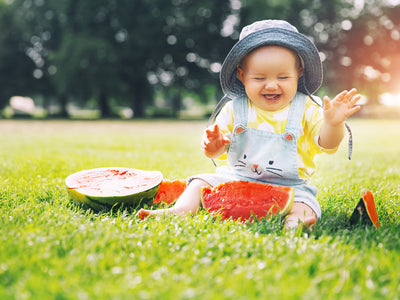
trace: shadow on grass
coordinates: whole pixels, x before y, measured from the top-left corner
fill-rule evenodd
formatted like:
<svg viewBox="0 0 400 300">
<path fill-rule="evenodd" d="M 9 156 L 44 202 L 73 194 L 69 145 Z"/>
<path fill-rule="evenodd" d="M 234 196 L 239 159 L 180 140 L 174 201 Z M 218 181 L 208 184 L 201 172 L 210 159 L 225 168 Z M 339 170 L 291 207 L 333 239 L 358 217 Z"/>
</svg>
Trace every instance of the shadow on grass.
<svg viewBox="0 0 400 300">
<path fill-rule="evenodd" d="M 122 215 L 127 215 L 136 214 L 139 209 L 143 208 L 148 209 L 152 208 L 152 206 L 146 204 L 144 205 L 131 205 L 117 204 L 111 207 L 106 205 L 102 206 L 97 206 L 97 208 L 92 207 L 85 203 L 78 203 L 71 200 L 70 201 L 70 205 L 86 213 L 90 212 L 97 215 L 101 215 L 106 214 L 112 217 L 117 217 Z"/>
</svg>

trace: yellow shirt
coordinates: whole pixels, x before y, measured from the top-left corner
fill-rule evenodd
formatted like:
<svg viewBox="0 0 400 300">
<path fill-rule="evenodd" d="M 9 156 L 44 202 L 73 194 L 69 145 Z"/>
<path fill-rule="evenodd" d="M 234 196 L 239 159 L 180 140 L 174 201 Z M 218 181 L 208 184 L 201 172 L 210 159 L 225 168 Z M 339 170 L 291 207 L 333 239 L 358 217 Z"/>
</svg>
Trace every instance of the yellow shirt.
<svg viewBox="0 0 400 300">
<path fill-rule="evenodd" d="M 306 104 L 298 139 L 297 150 L 299 173 L 299 177 L 306 180 L 310 179 L 315 170 L 316 166 L 314 161 L 317 154 L 324 152 L 329 153 L 335 153 L 338 149 L 325 149 L 319 146 L 318 142 L 320 129 L 323 122 L 323 110 L 308 97 L 307 98 Z M 283 134 L 285 131 L 290 105 L 278 111 L 264 111 L 256 107 L 248 99 L 248 120 L 247 127 L 274 133 Z M 234 122 L 232 101 L 229 101 L 222 109 L 216 118 L 216 122 L 223 134 L 230 138 L 233 130 Z M 218 159 L 226 159 L 228 154 L 224 154 Z"/>
</svg>

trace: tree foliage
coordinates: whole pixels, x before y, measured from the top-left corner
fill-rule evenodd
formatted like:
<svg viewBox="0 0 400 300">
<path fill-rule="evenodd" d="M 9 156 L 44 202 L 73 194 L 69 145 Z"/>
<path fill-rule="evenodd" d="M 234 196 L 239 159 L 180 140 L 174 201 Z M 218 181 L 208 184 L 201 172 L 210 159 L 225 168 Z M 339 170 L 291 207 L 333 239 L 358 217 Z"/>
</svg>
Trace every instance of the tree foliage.
<svg viewBox="0 0 400 300">
<path fill-rule="evenodd" d="M 0 109 L 4 108 L 11 96 L 33 92 L 35 89 L 34 80 L 32 75 L 35 67 L 33 63 L 26 54 L 26 50 L 27 46 L 25 42 L 21 37 L 23 37 L 25 28 L 18 18 L 15 16 L 14 11 L 10 6 L 0 1 L 0 86 Z"/>
<path fill-rule="evenodd" d="M 319 0 L 205 0 L 201 1 L 189 0 L 57 0 L 10 0 L 0 3 L 0 109 L 4 107 L 12 95 L 40 96 L 44 99 L 55 99 L 62 108 L 61 112 L 65 115 L 67 102 L 82 105 L 95 100 L 104 117 L 112 115 L 114 105 L 130 106 L 138 117 L 144 116 L 146 107 L 153 104 L 155 91 L 160 92 L 173 101 L 175 108 L 179 109 L 183 92 L 188 91 L 200 95 L 202 101 L 208 101 L 205 88 L 214 87 L 214 91 L 219 91 L 218 73 L 224 58 L 237 39 L 241 28 L 254 21 L 262 19 L 285 19 L 316 42 L 324 61 L 325 77 L 323 92 L 335 92 L 355 86 L 376 104 L 380 94 L 386 91 L 400 92 L 396 83 L 400 78 L 399 40 L 400 36 L 400 7 L 391 1 L 366 0 L 362 1 L 340 0 L 325 1 Z"/>
</svg>

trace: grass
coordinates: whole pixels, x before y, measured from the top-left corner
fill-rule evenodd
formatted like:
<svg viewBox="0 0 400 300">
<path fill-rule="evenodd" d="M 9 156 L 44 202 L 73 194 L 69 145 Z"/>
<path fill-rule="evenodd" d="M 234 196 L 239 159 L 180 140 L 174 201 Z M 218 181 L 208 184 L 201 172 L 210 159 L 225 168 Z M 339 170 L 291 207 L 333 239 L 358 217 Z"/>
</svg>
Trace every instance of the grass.
<svg viewBox="0 0 400 300">
<path fill-rule="evenodd" d="M 216 221 L 203 211 L 196 215 L 185 218 L 170 216 L 142 221 L 134 216 L 134 212 L 126 210 L 96 213 L 77 206 L 68 198 L 63 180 L 70 174 L 83 169 L 107 166 L 123 166 L 141 169 L 162 171 L 165 178 L 185 178 L 196 173 L 213 172 L 213 165 L 200 154 L 199 144 L 204 122 L 44 121 L 0 121 L 0 299 L 399 299 L 400 249 L 400 164 L 398 132 L 400 121 L 354 120 L 350 122 L 355 140 L 353 160 L 347 161 L 345 141 L 336 155 L 320 157 L 318 171 L 313 183 L 318 187 L 323 216 L 313 232 L 300 231 L 286 232 L 277 218 L 246 225 L 230 221 L 222 222 Z M 374 193 L 381 226 L 379 230 L 369 227 L 349 227 L 348 219 L 362 193 L 367 188 Z"/>
</svg>

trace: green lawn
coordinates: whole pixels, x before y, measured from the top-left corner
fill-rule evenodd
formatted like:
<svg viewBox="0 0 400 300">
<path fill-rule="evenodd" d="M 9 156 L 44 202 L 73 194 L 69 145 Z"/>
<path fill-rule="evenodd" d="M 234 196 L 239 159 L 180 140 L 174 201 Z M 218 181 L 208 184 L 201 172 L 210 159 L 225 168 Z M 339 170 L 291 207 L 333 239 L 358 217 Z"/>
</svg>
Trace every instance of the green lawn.
<svg viewBox="0 0 400 300">
<path fill-rule="evenodd" d="M 118 166 L 161 171 L 166 179 L 183 178 L 197 173 L 214 171 L 211 162 L 202 156 L 199 145 L 204 122 L 47 121 L 14 121 L 0 120 L 0 299 L 399 299 L 400 291 L 400 146 L 399 134 L 400 121 L 350 120 L 354 137 L 354 152 L 352 161 L 347 160 L 346 141 L 335 156 L 320 156 L 318 172 L 313 183 L 318 187 L 323 216 L 313 232 L 285 232 L 277 219 L 246 225 L 230 221 L 222 222 L 216 221 L 203 211 L 193 217 L 181 218 L 173 216 L 143 220 L 139 220 L 131 210 L 97 213 L 74 206 L 67 194 L 63 181 L 70 174 L 80 170 L 106 166 Z M 374 192 L 381 229 L 348 226 L 348 219 L 362 193 L 366 188 Z"/>
</svg>

